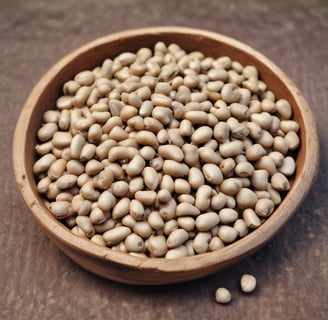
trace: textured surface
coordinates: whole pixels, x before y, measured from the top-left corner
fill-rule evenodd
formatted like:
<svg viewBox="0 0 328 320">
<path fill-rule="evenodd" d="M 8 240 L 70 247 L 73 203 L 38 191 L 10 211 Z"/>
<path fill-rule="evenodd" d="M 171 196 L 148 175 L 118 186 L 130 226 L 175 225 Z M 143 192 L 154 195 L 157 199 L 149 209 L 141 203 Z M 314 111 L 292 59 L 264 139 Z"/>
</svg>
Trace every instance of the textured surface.
<svg viewBox="0 0 328 320">
<path fill-rule="evenodd" d="M 327 303 L 328 263 L 327 225 L 328 145 L 326 140 L 328 135 L 328 66 L 326 62 L 328 57 L 328 3 L 324 0 L 261 1 L 257 0 L 241 1 L 146 1 L 113 0 L 109 1 L 45 1 L 1 0 L 0 5 L 0 102 L 1 114 L 0 167 L 2 186 L 0 198 L 0 280 L 2 291 L 0 298 L 0 319 L 177 319 L 235 319 L 241 317 L 245 319 L 325 319 L 328 311 Z M 98 277 L 83 270 L 63 255 L 45 235 L 29 213 L 15 185 L 11 162 L 11 144 L 15 125 L 20 109 L 33 86 L 47 69 L 65 54 L 90 40 L 109 33 L 126 29 L 154 25 L 177 25 L 197 27 L 207 29 L 231 36 L 252 46 L 270 58 L 290 76 L 301 90 L 311 107 L 317 121 L 321 150 L 319 178 L 306 200 L 295 216 L 276 238 L 256 254 L 231 268 L 206 278 L 186 283 L 161 287 L 137 287 L 115 283 Z M 258 287 L 252 295 L 241 294 L 238 285 L 240 275 L 245 272 L 254 274 L 258 281 Z M 231 290 L 234 299 L 227 307 L 214 303 L 214 291 L 220 286 L 225 286 Z"/>
</svg>

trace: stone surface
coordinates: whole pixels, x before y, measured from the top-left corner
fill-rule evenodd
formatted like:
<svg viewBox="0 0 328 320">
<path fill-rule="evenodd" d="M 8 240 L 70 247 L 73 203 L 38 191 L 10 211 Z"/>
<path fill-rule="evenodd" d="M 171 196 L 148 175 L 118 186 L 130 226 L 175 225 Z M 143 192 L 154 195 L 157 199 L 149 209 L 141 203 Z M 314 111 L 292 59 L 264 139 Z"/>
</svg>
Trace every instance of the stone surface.
<svg viewBox="0 0 328 320">
<path fill-rule="evenodd" d="M 0 319 L 53 319 L 220 319 L 326 319 L 327 314 L 328 252 L 327 236 L 328 178 L 327 170 L 328 152 L 328 63 L 328 2 L 324 0 L 229 1 L 201 0 L 182 1 L 114 0 L 107 1 L 67 0 L 48 1 L 36 0 L 1 0 L 0 5 L 0 126 L 1 130 L 0 151 L 0 167 L 2 187 L 0 198 L 0 281 L 1 285 L 0 304 Z M 124 285 L 103 279 L 83 270 L 61 253 L 45 235 L 29 213 L 16 187 L 12 170 L 11 151 L 12 137 L 20 109 L 32 88 L 46 70 L 65 54 L 83 44 L 98 37 L 121 30 L 156 25 L 177 25 L 203 28 L 231 36 L 252 46 L 270 58 L 290 76 L 298 86 L 311 106 L 317 122 L 321 148 L 321 161 L 318 179 L 309 195 L 292 220 L 266 247 L 237 265 L 209 277 L 186 283 L 159 287 L 139 287 Z M 241 293 L 238 286 L 240 277 L 244 273 L 251 273 L 257 277 L 258 285 L 254 293 L 247 295 Z M 215 304 L 215 291 L 220 285 L 230 289 L 233 297 L 232 303 L 227 306 Z"/>
</svg>

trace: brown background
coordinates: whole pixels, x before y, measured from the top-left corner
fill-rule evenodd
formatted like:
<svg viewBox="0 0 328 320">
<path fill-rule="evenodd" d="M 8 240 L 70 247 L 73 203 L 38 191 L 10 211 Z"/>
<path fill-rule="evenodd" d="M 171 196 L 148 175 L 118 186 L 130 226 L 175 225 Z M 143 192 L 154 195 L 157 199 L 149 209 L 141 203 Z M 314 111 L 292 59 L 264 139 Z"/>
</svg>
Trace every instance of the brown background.
<svg viewBox="0 0 328 320">
<path fill-rule="evenodd" d="M 67 0 L 46 1 L 36 0 L 0 0 L 0 107 L 1 149 L 0 168 L 2 188 L 0 199 L 0 319 L 212 319 L 327 319 L 328 308 L 327 303 L 328 267 L 327 218 L 328 98 L 328 6 L 327 0 L 223 1 L 170 1 L 140 1 L 118 0 L 107 1 Z M 272 242 L 253 256 L 226 270 L 206 278 L 186 283 L 160 287 L 138 287 L 116 283 L 98 277 L 83 270 L 61 253 L 48 239 L 33 219 L 20 196 L 14 181 L 11 160 L 11 148 L 13 132 L 20 109 L 33 86 L 47 69 L 65 54 L 90 40 L 107 34 L 126 29 L 154 25 L 177 25 L 197 27 L 219 32 L 245 42 L 266 55 L 285 71 L 295 81 L 310 105 L 317 121 L 321 148 L 321 162 L 318 180 L 303 205 L 292 220 Z M 240 293 L 238 286 L 239 277 L 244 271 L 256 275 L 259 284 L 255 293 L 248 296 Z M 214 303 L 214 291 L 219 286 L 225 286 L 232 290 L 233 300 L 227 307 Z"/>
</svg>

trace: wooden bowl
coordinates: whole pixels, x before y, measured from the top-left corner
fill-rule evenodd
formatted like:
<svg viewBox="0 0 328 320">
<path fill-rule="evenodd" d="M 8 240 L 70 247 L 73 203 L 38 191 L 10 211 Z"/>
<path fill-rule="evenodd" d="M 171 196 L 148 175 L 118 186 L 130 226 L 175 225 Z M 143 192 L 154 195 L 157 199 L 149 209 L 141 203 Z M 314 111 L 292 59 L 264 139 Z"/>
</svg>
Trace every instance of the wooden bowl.
<svg viewBox="0 0 328 320">
<path fill-rule="evenodd" d="M 14 169 L 18 186 L 28 207 L 37 221 L 48 235 L 63 252 L 82 267 L 105 278 L 132 284 L 147 285 L 176 283 L 193 279 L 212 274 L 237 262 L 264 246 L 287 223 L 306 196 L 317 175 L 318 165 L 318 142 L 315 122 L 309 107 L 300 92 L 283 71 L 261 54 L 244 44 L 230 38 L 211 32 L 195 29 L 175 27 L 154 27 L 117 33 L 99 39 L 85 45 L 69 54 L 53 66 L 36 85 L 27 100 L 21 112 L 15 132 L 13 150 Z M 217 57 L 227 55 L 245 65 L 250 64 L 256 66 L 263 80 L 278 98 L 286 98 L 292 106 L 295 120 L 300 124 L 301 145 L 297 157 L 297 169 L 290 191 L 275 211 L 260 227 L 241 239 L 217 251 L 189 257 L 170 260 L 159 258 L 140 258 L 95 245 L 90 241 L 77 237 L 49 212 L 37 190 L 32 168 L 35 158 L 36 133 L 41 124 L 43 111 L 54 107 L 56 98 L 60 96 L 63 84 L 80 71 L 100 65 L 105 58 L 112 58 L 125 51 L 135 51 L 141 47 L 151 47 L 159 40 L 169 43 L 177 43 L 187 51 L 200 50 L 207 56 Z"/>
</svg>

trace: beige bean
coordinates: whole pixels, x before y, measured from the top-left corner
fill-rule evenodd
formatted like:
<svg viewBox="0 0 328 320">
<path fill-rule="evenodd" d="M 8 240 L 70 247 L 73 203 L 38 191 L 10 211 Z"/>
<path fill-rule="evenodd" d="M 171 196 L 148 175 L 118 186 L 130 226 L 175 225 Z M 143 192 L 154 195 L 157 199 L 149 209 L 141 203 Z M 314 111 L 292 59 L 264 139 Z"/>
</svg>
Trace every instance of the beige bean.
<svg viewBox="0 0 328 320">
<path fill-rule="evenodd" d="M 191 167 L 188 174 L 188 181 L 191 187 L 196 190 L 203 185 L 204 185 L 205 181 L 204 175 L 203 174 L 201 170 L 195 167 Z"/>
<path fill-rule="evenodd" d="M 148 245 L 148 249 L 153 257 L 160 257 L 164 256 L 167 252 L 168 250 L 165 237 L 163 235 L 160 235 L 156 236 L 152 236 L 149 238 Z"/>
<path fill-rule="evenodd" d="M 202 232 L 204 231 L 208 231 L 215 227 L 220 222 L 220 218 L 218 214 L 214 212 L 206 212 L 208 213 L 204 213 L 197 216 L 195 224 L 197 229 L 198 230 Z"/>
<path fill-rule="evenodd" d="M 295 161 L 293 157 L 289 156 L 285 158 L 284 158 L 281 165 L 278 170 L 281 173 L 286 176 L 291 176 L 294 174 L 296 167 Z M 48 174 L 49 176 L 49 172 L 48 170 Z"/>
<path fill-rule="evenodd" d="M 112 210 L 112 218 L 117 220 L 123 217 L 129 213 L 130 204 L 131 200 L 129 198 L 125 197 L 124 197 L 118 201 L 114 206 Z"/>
<path fill-rule="evenodd" d="M 174 198 L 173 198 L 168 201 L 168 202 L 159 204 L 159 212 L 162 218 L 166 221 L 167 221 L 175 217 L 176 213 L 177 204 Z"/>
<path fill-rule="evenodd" d="M 188 254 L 187 248 L 183 245 L 180 246 L 172 249 L 171 249 L 166 252 L 165 257 L 167 259 L 176 259 L 184 257 L 186 257 Z"/>
<path fill-rule="evenodd" d="M 255 113 L 251 114 L 250 119 L 250 120 L 258 125 L 263 129 L 269 129 L 272 123 L 272 116 L 267 112 L 262 112 L 260 113 Z"/>
<path fill-rule="evenodd" d="M 125 181 L 116 181 L 111 184 L 111 190 L 114 195 L 118 197 L 123 197 L 127 195 L 129 188 L 129 186 L 127 182 Z"/>
<path fill-rule="evenodd" d="M 56 180 L 62 176 L 64 174 L 66 167 L 67 162 L 63 159 L 57 159 L 51 164 L 47 172 L 48 177 L 52 180 Z"/>
<path fill-rule="evenodd" d="M 85 233 L 80 227 L 76 225 L 76 226 L 73 227 L 71 231 L 72 231 L 73 234 L 81 238 L 87 238 Z"/>
<path fill-rule="evenodd" d="M 113 219 L 109 219 L 104 222 L 100 224 L 94 226 L 97 233 L 103 233 L 112 229 L 115 227 L 115 223 L 116 223 Z"/>
<path fill-rule="evenodd" d="M 232 227 L 230 226 L 224 225 L 219 227 L 218 234 L 219 238 L 225 243 L 231 243 L 236 240 L 238 236 L 238 232 Z"/>
<path fill-rule="evenodd" d="M 277 170 L 274 160 L 269 156 L 267 154 L 256 161 L 255 166 L 256 169 L 261 169 L 266 170 L 269 174 L 270 176 L 274 174 Z"/>
<path fill-rule="evenodd" d="M 202 111 L 187 111 L 185 114 L 185 118 L 190 121 L 193 125 L 200 125 L 207 124 L 208 120 L 208 115 L 206 112 Z"/>
<path fill-rule="evenodd" d="M 239 101 L 240 97 L 240 96 L 237 85 L 233 83 L 225 83 L 221 90 L 221 95 L 223 100 L 227 103 L 233 103 Z M 222 79 L 218 79 L 216 80 L 220 80 Z"/>
<path fill-rule="evenodd" d="M 42 156 L 46 154 L 51 152 L 51 151 L 53 147 L 51 139 L 50 141 L 40 144 L 38 144 L 36 145 L 35 150 L 36 151 L 38 155 Z"/>
<path fill-rule="evenodd" d="M 289 148 L 289 142 L 285 138 L 280 136 L 276 136 L 273 141 L 273 150 L 276 151 L 280 152 L 283 155 L 285 155 L 287 152 Z"/>
<path fill-rule="evenodd" d="M 69 80 L 71 81 L 66 82 L 63 87 L 63 91 L 65 95 L 74 95 L 78 90 L 81 86 L 79 83 L 73 80 Z"/>
<path fill-rule="evenodd" d="M 285 136 L 285 140 L 287 141 L 289 148 L 291 151 L 295 150 L 299 147 L 300 143 L 300 139 L 296 132 L 292 131 L 289 131 Z"/>
<path fill-rule="evenodd" d="M 104 247 L 106 246 L 106 244 L 102 236 L 103 235 L 97 234 L 95 234 L 95 235 L 90 238 L 90 239 L 94 244 Z"/>
<path fill-rule="evenodd" d="M 276 168 L 282 167 L 281 166 L 284 160 L 284 155 L 281 153 L 277 151 L 273 151 L 269 153 L 268 156 L 270 156 L 274 162 L 276 166 Z"/>
<path fill-rule="evenodd" d="M 189 168 L 186 164 L 178 162 L 174 160 L 165 160 L 163 165 L 163 169 L 164 173 L 173 177 L 183 177 L 187 175 L 188 175 L 189 169 Z"/>
<path fill-rule="evenodd" d="M 112 169 L 109 167 L 105 167 L 98 175 L 94 177 L 95 187 L 103 190 L 108 189 L 111 185 L 114 179 L 114 175 Z"/>
<path fill-rule="evenodd" d="M 229 178 L 224 180 L 223 180 L 219 187 L 220 191 L 228 195 L 234 196 L 235 195 L 239 192 L 242 186 L 241 182 L 236 178 Z"/>
<path fill-rule="evenodd" d="M 165 159 L 174 160 L 180 162 L 183 160 L 184 156 L 184 155 L 181 149 L 178 147 L 174 145 L 170 145 L 169 144 L 165 145 L 162 145 L 158 147 L 158 154 Z"/>
<path fill-rule="evenodd" d="M 183 137 L 187 137 L 191 136 L 194 130 L 191 122 L 187 119 L 183 119 L 180 123 L 179 129 L 180 131 L 180 135 Z"/>
<path fill-rule="evenodd" d="M 218 193 L 211 198 L 211 202 L 210 207 L 214 210 L 219 210 L 223 208 L 226 204 L 227 200 L 226 196 L 221 193 Z"/>
<path fill-rule="evenodd" d="M 208 209 L 209 208 L 211 203 L 211 199 L 213 191 L 211 187 L 207 185 L 201 185 L 198 189 L 196 193 L 195 203 L 195 207 L 202 211 L 204 211 Z"/>
<path fill-rule="evenodd" d="M 211 138 L 213 134 L 213 130 L 210 127 L 206 126 L 201 126 L 195 130 L 191 137 L 191 140 L 193 144 L 203 144 L 209 141 Z"/>
<path fill-rule="evenodd" d="M 185 216 L 177 218 L 178 226 L 189 232 L 193 231 L 195 227 L 195 221 L 193 217 Z"/>
<path fill-rule="evenodd" d="M 208 251 L 209 243 L 211 239 L 211 233 L 209 232 L 198 232 L 194 239 L 193 238 L 192 245 L 193 249 L 199 254 L 204 253 Z"/>
<path fill-rule="evenodd" d="M 119 226 L 107 231 L 103 234 L 103 237 L 106 243 L 106 245 L 111 246 L 115 245 L 119 243 L 125 239 L 131 232 L 131 229 L 125 226 Z"/>
<path fill-rule="evenodd" d="M 253 275 L 247 274 L 243 274 L 241 278 L 240 283 L 241 290 L 246 293 L 249 293 L 254 291 L 256 287 L 256 279 Z"/>
<path fill-rule="evenodd" d="M 71 120 L 70 111 L 66 109 L 65 109 L 61 111 L 60 117 L 58 123 L 59 130 L 60 129 L 64 131 L 67 131 L 69 128 Z"/>
<path fill-rule="evenodd" d="M 108 155 L 108 160 L 112 162 L 119 160 L 130 160 L 136 155 L 139 153 L 137 149 L 132 147 L 116 146 L 114 146 L 109 150 Z"/>
<path fill-rule="evenodd" d="M 252 175 L 251 178 L 251 182 L 253 187 L 257 190 L 266 190 L 267 188 L 269 175 L 267 171 L 265 170 L 261 170 L 261 169 L 259 170 L 255 170 Z"/>
<path fill-rule="evenodd" d="M 274 204 L 272 200 L 263 198 L 258 200 L 255 206 L 255 211 L 258 216 L 264 217 L 268 217 L 273 212 L 274 208 Z"/>
<path fill-rule="evenodd" d="M 238 233 L 238 236 L 241 237 L 243 237 L 248 234 L 248 229 L 247 225 L 243 219 L 238 219 L 234 222 L 233 227 Z"/>
<path fill-rule="evenodd" d="M 227 158 L 236 156 L 242 152 L 243 148 L 243 144 L 241 141 L 237 140 L 233 141 L 231 141 L 223 143 L 220 145 L 219 150 L 222 157 Z"/>
<path fill-rule="evenodd" d="M 133 233 L 127 236 L 124 241 L 124 244 L 128 252 L 143 252 L 145 248 L 144 240 L 139 236 Z"/>
<path fill-rule="evenodd" d="M 233 103 L 230 105 L 230 109 L 231 115 L 240 121 L 242 121 L 249 118 L 250 114 L 249 109 L 247 106 L 240 103 Z"/>
<path fill-rule="evenodd" d="M 189 237 L 188 232 L 183 229 L 179 228 L 174 230 L 169 234 L 169 235 L 166 242 L 167 242 L 167 247 L 170 249 L 175 248 L 183 244 Z"/>
<path fill-rule="evenodd" d="M 249 136 L 254 139 L 259 139 L 261 137 L 262 133 L 262 129 L 257 123 L 249 121 L 249 122 L 246 123 L 246 125 L 249 131 Z"/>
<path fill-rule="evenodd" d="M 81 86 L 77 91 L 72 101 L 74 107 L 78 108 L 82 108 L 86 103 L 86 102 L 90 95 L 92 90 L 92 88 L 88 86 Z"/>
<path fill-rule="evenodd" d="M 226 158 L 221 161 L 219 166 L 221 171 L 224 176 L 226 176 L 230 175 L 235 167 L 236 164 L 233 158 Z"/>
<path fill-rule="evenodd" d="M 49 177 L 50 176 L 45 176 L 44 178 L 40 179 L 37 185 L 37 189 L 39 193 L 43 194 L 47 192 L 52 181 L 51 180 Z"/>
<path fill-rule="evenodd" d="M 236 175 L 243 178 L 248 177 L 249 177 L 253 174 L 254 170 L 254 169 L 253 165 L 249 162 L 241 162 L 236 165 L 235 170 Z"/>
<path fill-rule="evenodd" d="M 220 210 L 218 215 L 219 219 L 222 224 L 230 224 L 237 220 L 238 218 L 238 212 L 235 210 L 231 208 L 224 208 Z"/>
<path fill-rule="evenodd" d="M 150 190 L 146 190 L 144 191 L 137 191 L 135 194 L 135 199 L 139 201 L 143 204 L 146 205 L 150 205 L 154 204 L 157 196 L 157 193 L 154 191 Z"/>
<path fill-rule="evenodd" d="M 128 175 L 131 176 L 135 176 L 141 173 L 144 168 L 146 163 L 143 157 L 139 155 L 135 155 L 132 159 L 128 164 L 125 170 Z"/>
<path fill-rule="evenodd" d="M 249 209 L 245 209 L 242 214 L 244 220 L 248 228 L 253 229 L 254 229 L 260 226 L 261 225 L 261 221 L 253 209 L 247 208 Z"/>
<path fill-rule="evenodd" d="M 171 176 L 169 175 L 164 175 L 161 182 L 160 187 L 161 189 L 165 189 L 169 191 L 171 193 L 173 193 L 174 189 L 174 182 Z"/>
<path fill-rule="evenodd" d="M 77 159 L 79 159 L 81 154 L 82 149 L 86 142 L 86 140 L 82 134 L 77 134 L 72 138 L 70 146 L 70 151 L 72 158 Z"/>
<path fill-rule="evenodd" d="M 236 200 L 239 208 L 242 209 L 250 208 L 254 208 L 258 199 L 255 193 L 251 189 L 247 188 L 241 188 L 236 197 Z"/>
<path fill-rule="evenodd" d="M 38 138 L 41 142 L 44 142 L 49 140 L 52 139 L 53 135 L 57 132 L 58 128 L 57 124 L 55 123 L 50 122 L 45 124 L 38 130 L 37 134 Z"/>
<path fill-rule="evenodd" d="M 94 144 L 86 143 L 82 148 L 80 155 L 80 160 L 85 161 L 87 161 L 93 158 L 96 152 L 96 146 Z"/>
<path fill-rule="evenodd" d="M 85 70 L 87 71 L 82 71 L 77 74 L 74 79 L 76 82 L 83 86 L 89 86 L 94 82 L 95 78 L 93 72 L 91 71 Z"/>
<path fill-rule="evenodd" d="M 269 131 L 265 130 L 262 130 L 262 134 L 260 138 L 256 140 L 257 143 L 261 145 L 265 148 L 267 148 L 267 149 L 272 147 L 274 140 L 273 136 L 271 135 Z"/>
<path fill-rule="evenodd" d="M 165 203 L 171 200 L 172 198 L 170 191 L 166 189 L 162 189 L 158 191 L 157 195 L 157 199 L 160 203 L 161 202 Z"/>
<path fill-rule="evenodd" d="M 147 187 L 147 188 L 151 190 L 155 190 L 157 187 L 160 181 L 159 182 L 159 177 L 156 170 L 154 168 L 150 167 L 145 167 L 142 172 L 142 175 L 144 179 L 144 183 Z"/>
<path fill-rule="evenodd" d="M 280 116 L 282 119 L 286 119 L 287 120 L 291 118 L 292 114 L 292 109 L 288 101 L 284 99 L 281 99 L 276 102 L 276 108 L 277 112 Z"/>
<path fill-rule="evenodd" d="M 245 153 L 247 160 L 252 161 L 258 160 L 259 159 L 266 154 L 266 152 L 262 145 L 256 143 L 246 149 Z"/>
<path fill-rule="evenodd" d="M 224 247 L 225 245 L 221 239 L 219 237 L 215 236 L 213 237 L 212 237 L 209 243 L 208 249 L 210 250 L 208 251 L 213 251 L 218 250 Z"/>
<path fill-rule="evenodd" d="M 71 214 L 72 210 L 71 205 L 70 207 L 70 202 L 66 201 L 56 201 L 51 203 L 50 204 L 50 210 L 53 215 L 58 219 L 62 219 L 66 218 Z"/>
<path fill-rule="evenodd" d="M 223 176 L 219 166 L 216 165 L 211 163 L 207 163 L 203 165 L 202 170 L 204 176 L 208 183 L 218 185 L 223 181 Z"/>
<path fill-rule="evenodd" d="M 152 211 L 149 215 L 147 219 L 149 225 L 155 230 L 159 230 L 163 228 L 165 223 L 158 211 Z"/>
<path fill-rule="evenodd" d="M 116 203 L 116 199 L 114 195 L 110 192 L 106 190 L 107 191 L 102 192 L 99 197 L 97 203 L 99 208 L 104 211 L 108 211 L 113 208 Z"/>
<path fill-rule="evenodd" d="M 221 159 L 220 155 L 211 148 L 207 146 L 205 146 L 200 148 L 199 149 L 199 155 L 201 160 L 206 163 L 209 163 L 217 165 L 221 162 L 222 159 Z"/>
<path fill-rule="evenodd" d="M 33 172 L 36 174 L 40 174 L 47 171 L 50 167 L 56 160 L 56 157 L 52 154 L 49 153 L 44 155 L 35 162 L 33 166 Z"/>
<path fill-rule="evenodd" d="M 85 172 L 90 176 L 94 176 L 101 172 L 104 168 L 104 165 L 100 162 L 98 160 L 92 159 L 88 161 L 85 166 Z"/>
<path fill-rule="evenodd" d="M 185 144 L 182 146 L 182 150 L 184 154 L 184 162 L 191 167 L 192 167 L 196 166 L 199 162 L 199 156 L 198 147 L 194 145 L 190 144 Z"/>
<path fill-rule="evenodd" d="M 188 216 L 196 216 L 200 214 L 200 210 L 198 208 L 191 204 L 186 202 L 182 203 L 179 203 L 176 208 L 176 215 L 177 217 Z"/>
<path fill-rule="evenodd" d="M 286 176 L 279 172 L 276 172 L 271 178 L 271 184 L 274 189 L 278 191 L 286 191 L 290 189 L 290 184 Z"/>
<path fill-rule="evenodd" d="M 143 221 L 137 221 L 133 227 L 133 232 L 135 233 L 144 239 L 146 239 L 150 237 L 153 233 L 153 229 L 151 227 L 148 223 L 149 222 Z"/>
<path fill-rule="evenodd" d="M 80 190 L 81 195 L 86 199 L 91 201 L 95 201 L 99 198 L 100 194 L 100 192 L 95 189 L 95 183 L 91 181 L 89 181 L 82 186 Z"/>
<path fill-rule="evenodd" d="M 94 235 L 95 231 L 95 230 L 92 223 L 91 222 L 89 217 L 87 216 L 79 216 L 77 217 L 76 218 L 76 223 L 84 232 L 88 238 L 92 237 Z"/>
<path fill-rule="evenodd" d="M 130 195 L 134 195 L 137 191 L 140 191 L 144 189 L 144 181 L 142 177 L 138 176 L 130 180 L 129 185 L 129 193 Z"/>
<path fill-rule="evenodd" d="M 156 137 L 153 132 L 147 131 L 142 130 L 138 132 L 135 137 L 137 143 L 143 145 L 148 145 L 156 149 L 158 148 L 158 142 Z"/>
<path fill-rule="evenodd" d="M 64 175 L 63 175 L 57 179 L 56 183 L 59 189 L 64 190 L 62 189 L 67 189 L 72 187 L 76 184 L 77 180 L 77 176 L 70 174 L 66 174 Z"/>
</svg>

